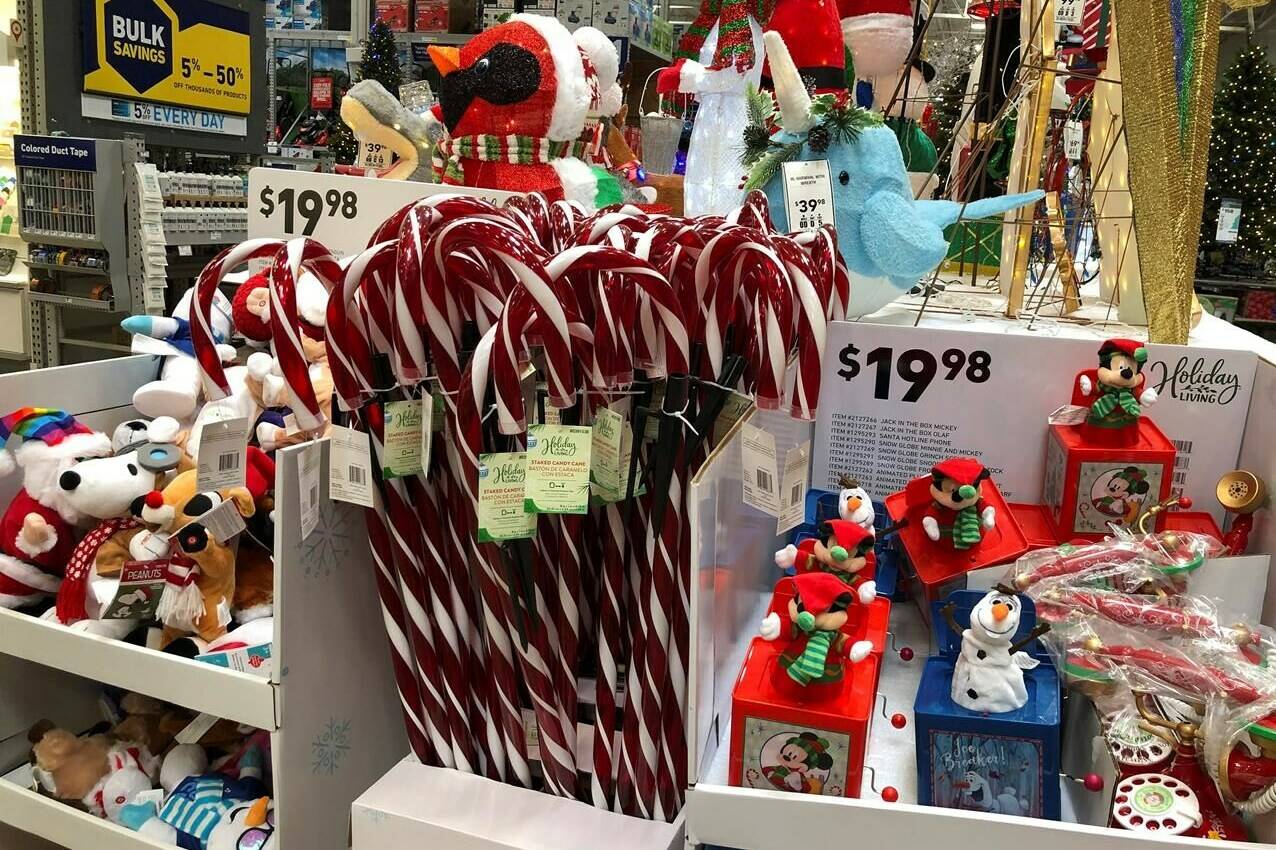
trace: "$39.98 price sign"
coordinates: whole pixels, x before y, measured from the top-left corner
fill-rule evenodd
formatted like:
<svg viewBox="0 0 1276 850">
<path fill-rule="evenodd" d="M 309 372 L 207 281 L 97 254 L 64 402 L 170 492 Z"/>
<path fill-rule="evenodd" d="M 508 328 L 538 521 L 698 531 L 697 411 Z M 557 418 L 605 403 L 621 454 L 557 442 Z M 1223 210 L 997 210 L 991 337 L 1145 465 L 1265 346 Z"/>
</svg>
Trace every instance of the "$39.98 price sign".
<svg viewBox="0 0 1276 850">
<path fill-rule="evenodd" d="M 964 381 L 973 384 L 987 383 L 992 374 L 992 358 L 988 351 L 976 349 L 968 352 L 960 348 L 948 348 L 938 355 L 926 349 L 914 348 L 898 351 L 892 347 L 882 346 L 871 349 L 861 358 L 861 350 L 851 342 L 840 350 L 838 375 L 848 382 L 855 380 L 864 372 L 874 380 L 874 399 L 891 400 L 893 390 L 904 389 L 900 401 L 911 403 L 918 402 L 937 378 L 947 381 Z"/>
<path fill-rule="evenodd" d="M 259 191 L 260 215 L 268 219 L 277 214 L 282 216 L 282 228 L 286 233 L 308 237 L 314 234 L 322 219 L 339 217 L 348 221 L 357 217 L 359 197 L 354 191 L 342 191 L 334 188 L 323 192 L 313 189 L 298 190 L 290 187 L 277 190 L 272 186 L 267 184 Z"/>
</svg>

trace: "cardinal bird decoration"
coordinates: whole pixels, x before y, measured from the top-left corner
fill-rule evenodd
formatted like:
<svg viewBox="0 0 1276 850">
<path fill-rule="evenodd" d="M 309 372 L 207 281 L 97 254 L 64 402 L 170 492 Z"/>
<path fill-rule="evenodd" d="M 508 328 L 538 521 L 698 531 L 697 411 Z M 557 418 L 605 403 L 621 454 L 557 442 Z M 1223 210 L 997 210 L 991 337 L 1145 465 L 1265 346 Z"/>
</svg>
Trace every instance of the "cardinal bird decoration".
<svg viewBox="0 0 1276 850">
<path fill-rule="evenodd" d="M 594 140 L 582 138 L 590 111 L 598 112 L 604 94 L 612 88 L 616 80 L 599 80 L 596 68 L 618 68 L 614 45 L 591 27 L 580 28 L 574 36 L 554 18 L 518 13 L 502 24 L 477 35 L 460 48 L 431 46 L 428 51 L 442 78 L 434 116 L 448 132 L 435 149 L 433 166 L 439 182 L 522 192 L 540 191 L 552 200 L 565 199 L 581 202 L 589 210 L 621 200 L 618 182 L 604 169 L 586 164 Z"/>
</svg>

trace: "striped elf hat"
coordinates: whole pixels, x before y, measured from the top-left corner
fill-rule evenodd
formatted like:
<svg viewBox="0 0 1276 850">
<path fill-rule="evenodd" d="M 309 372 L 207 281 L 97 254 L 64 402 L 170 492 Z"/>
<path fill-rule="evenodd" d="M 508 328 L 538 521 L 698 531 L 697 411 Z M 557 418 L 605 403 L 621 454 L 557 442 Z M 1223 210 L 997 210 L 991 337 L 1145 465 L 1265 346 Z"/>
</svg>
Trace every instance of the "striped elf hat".
<svg viewBox="0 0 1276 850">
<path fill-rule="evenodd" d="M 59 409 L 34 407 L 25 407 L 14 411 L 0 419 L 0 445 L 8 442 L 11 436 L 17 436 L 23 440 L 39 440 L 50 446 L 55 446 L 73 434 L 92 433 L 92 429 L 81 424 L 70 413 Z M 12 453 L 6 448 L 0 451 L 0 476 L 9 474 L 17 465 Z"/>
</svg>

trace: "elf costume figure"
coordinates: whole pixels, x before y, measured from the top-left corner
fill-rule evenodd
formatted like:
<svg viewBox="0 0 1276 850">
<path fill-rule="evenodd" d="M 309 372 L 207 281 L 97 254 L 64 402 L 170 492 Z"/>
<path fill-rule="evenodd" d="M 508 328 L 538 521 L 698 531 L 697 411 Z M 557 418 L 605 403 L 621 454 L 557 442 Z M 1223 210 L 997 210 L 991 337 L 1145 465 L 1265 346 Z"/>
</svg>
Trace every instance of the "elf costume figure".
<svg viewBox="0 0 1276 850">
<path fill-rule="evenodd" d="M 932 469 L 932 479 L 929 491 L 932 501 L 922 519 L 923 530 L 931 541 L 938 542 L 942 539 L 958 550 L 966 550 L 978 545 L 982 540 L 984 531 L 995 527 L 995 508 L 985 502 L 980 495 L 981 483 L 990 477 L 985 467 L 975 458 L 954 458 L 943 461 Z"/>
<path fill-rule="evenodd" d="M 1143 407 L 1154 404 L 1158 396 L 1154 389 L 1146 386 L 1142 369 L 1147 359 L 1147 350 L 1142 343 L 1134 340 L 1118 338 L 1105 341 L 1098 351 L 1099 365 L 1098 369 L 1082 372 L 1078 377 L 1073 403 L 1090 406 L 1086 423 L 1094 428 L 1117 429 L 1136 427 Z"/>
<path fill-rule="evenodd" d="M 796 593 L 789 603 L 789 645 L 779 662 L 792 680 L 802 686 L 840 681 L 844 675 L 843 656 L 855 664 L 867 657 L 873 648 L 871 642 L 866 640 L 850 643 L 850 638 L 840 631 L 848 620 L 847 609 L 853 602 L 853 593 L 840 578 L 825 572 L 810 572 L 797 575 L 794 579 Z M 782 630 L 780 616 L 773 611 L 763 621 L 760 633 L 765 640 L 772 641 L 780 637 Z"/>
<path fill-rule="evenodd" d="M 854 592 L 862 604 L 871 604 L 876 597 L 876 586 L 873 577 L 875 569 L 874 534 L 856 523 L 845 520 L 828 520 L 823 525 L 826 538 L 823 542 L 814 538 L 804 540 L 797 545 L 790 544 L 775 553 L 776 565 L 783 569 L 793 568 L 798 575 L 810 573 L 824 573 L 832 575 L 843 582 L 844 588 Z"/>
</svg>

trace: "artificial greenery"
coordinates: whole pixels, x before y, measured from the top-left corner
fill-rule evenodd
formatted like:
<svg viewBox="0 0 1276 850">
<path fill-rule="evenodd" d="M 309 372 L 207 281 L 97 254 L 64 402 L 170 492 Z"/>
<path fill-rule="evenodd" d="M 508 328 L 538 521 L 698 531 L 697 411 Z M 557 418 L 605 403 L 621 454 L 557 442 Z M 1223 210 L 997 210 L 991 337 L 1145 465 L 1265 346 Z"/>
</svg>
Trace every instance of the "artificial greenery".
<svg viewBox="0 0 1276 850">
<path fill-rule="evenodd" d="M 372 24 L 367 38 L 364 42 L 364 52 L 357 76 L 358 81 L 370 79 L 378 81 L 397 98 L 403 81 L 403 72 L 393 32 L 385 22 L 379 18 Z M 349 165 L 354 163 L 359 153 L 359 144 L 351 129 L 338 118 L 329 139 L 328 148 L 338 163 Z"/>
<path fill-rule="evenodd" d="M 787 133 L 778 141 L 773 134 L 776 129 L 785 130 L 778 120 L 779 114 L 772 94 L 749 86 L 746 97 L 748 124 L 744 133 L 745 146 L 741 161 L 749 172 L 744 187 L 748 190 L 764 187 L 775 175 L 783 163 L 796 159 L 807 144 L 816 153 L 825 153 L 830 145 L 853 143 L 863 129 L 881 125 L 883 120 L 879 114 L 856 106 L 848 97 L 829 94 L 818 95 L 811 99 L 810 115 L 815 119 L 815 124 L 803 134 Z"/>
</svg>

